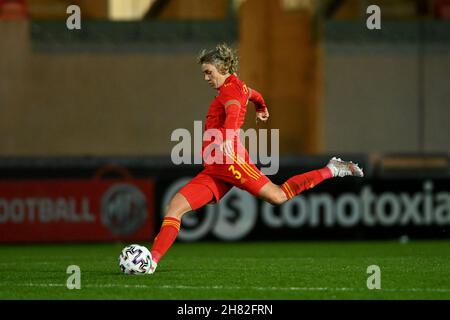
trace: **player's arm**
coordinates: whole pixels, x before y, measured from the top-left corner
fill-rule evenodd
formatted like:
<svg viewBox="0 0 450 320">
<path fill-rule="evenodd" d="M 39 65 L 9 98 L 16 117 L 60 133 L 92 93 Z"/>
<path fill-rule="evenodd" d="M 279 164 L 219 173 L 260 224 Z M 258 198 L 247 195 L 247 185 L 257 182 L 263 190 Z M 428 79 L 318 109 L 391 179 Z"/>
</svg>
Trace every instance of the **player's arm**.
<svg viewBox="0 0 450 320">
<path fill-rule="evenodd" d="M 238 100 L 230 98 L 232 99 L 226 99 L 226 100 L 224 104 L 225 112 L 226 116 L 224 124 L 224 129 L 229 131 L 235 133 L 235 131 L 239 129 L 238 127 L 238 123 L 239 115 L 241 107 L 241 103 Z"/>
<path fill-rule="evenodd" d="M 265 122 L 269 119 L 269 114 L 268 109 L 264 100 L 262 96 L 257 90 L 250 88 L 249 89 L 249 100 L 254 103 L 256 112 L 256 121 L 261 120 L 259 121 Z"/>
<path fill-rule="evenodd" d="M 225 110 L 226 117 L 225 120 L 222 132 L 223 136 L 223 147 L 228 144 L 229 149 L 235 136 L 238 132 L 238 125 L 239 115 L 241 107 L 241 103 L 236 99 L 231 96 L 225 98 L 223 103 Z"/>
</svg>

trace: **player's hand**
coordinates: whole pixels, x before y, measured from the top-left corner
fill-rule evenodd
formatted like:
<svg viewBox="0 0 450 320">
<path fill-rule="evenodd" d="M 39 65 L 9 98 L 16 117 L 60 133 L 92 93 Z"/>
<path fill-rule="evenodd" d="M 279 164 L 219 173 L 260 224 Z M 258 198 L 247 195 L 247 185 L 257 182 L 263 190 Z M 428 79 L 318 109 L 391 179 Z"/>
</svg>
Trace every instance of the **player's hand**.
<svg viewBox="0 0 450 320">
<path fill-rule="evenodd" d="M 262 112 L 257 112 L 256 115 L 256 122 L 257 124 L 259 120 L 260 121 L 264 123 L 268 120 L 269 116 L 269 113 L 267 108 Z"/>
</svg>

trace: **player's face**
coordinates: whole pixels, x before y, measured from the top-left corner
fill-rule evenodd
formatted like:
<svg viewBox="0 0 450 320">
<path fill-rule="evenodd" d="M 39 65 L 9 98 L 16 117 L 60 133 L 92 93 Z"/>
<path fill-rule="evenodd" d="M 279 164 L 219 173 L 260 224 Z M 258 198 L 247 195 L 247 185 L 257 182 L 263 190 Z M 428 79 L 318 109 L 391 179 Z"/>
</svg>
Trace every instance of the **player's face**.
<svg viewBox="0 0 450 320">
<path fill-rule="evenodd" d="M 207 81 L 210 86 L 216 89 L 218 89 L 224 82 L 228 75 L 224 75 L 219 72 L 217 68 L 213 65 L 208 63 L 205 63 L 201 65 L 202 72 L 204 76 L 204 80 Z"/>
</svg>

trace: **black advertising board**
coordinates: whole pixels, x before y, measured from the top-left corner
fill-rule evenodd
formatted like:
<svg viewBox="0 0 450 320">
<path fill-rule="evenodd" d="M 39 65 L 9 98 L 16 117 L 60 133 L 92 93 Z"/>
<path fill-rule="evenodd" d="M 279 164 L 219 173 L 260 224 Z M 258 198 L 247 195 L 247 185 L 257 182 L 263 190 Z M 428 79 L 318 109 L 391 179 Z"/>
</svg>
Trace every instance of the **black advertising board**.
<svg viewBox="0 0 450 320">
<path fill-rule="evenodd" d="M 363 178 L 345 177 L 327 180 L 285 203 L 279 206 L 274 206 L 258 199 L 244 191 L 234 188 L 217 204 L 207 206 L 195 212 L 186 214 L 183 218 L 182 228 L 178 240 L 183 241 L 214 240 L 230 241 L 245 240 L 265 240 L 270 241 L 308 239 L 320 240 L 324 239 L 344 240 L 361 239 L 392 239 L 399 238 L 406 241 L 410 238 L 450 238 L 450 178 L 394 178 L 378 177 Z M 193 175 L 185 175 L 175 179 L 157 179 L 156 207 L 160 209 L 157 217 L 161 219 L 165 206 L 170 199 Z M 291 167 L 280 167 L 279 174 L 270 178 L 276 183 L 281 183 L 291 176 L 300 173 Z"/>
<path fill-rule="evenodd" d="M 258 199 L 244 191 L 234 188 L 217 204 L 207 206 L 197 211 L 186 214 L 183 218 L 179 241 L 231 241 L 328 240 L 399 239 L 406 241 L 412 238 L 450 238 L 450 175 L 428 175 L 423 173 L 409 176 L 378 174 L 364 156 L 350 156 L 343 157 L 357 160 L 365 170 L 366 178 L 345 177 L 329 179 L 280 206 L 273 206 Z M 152 199 L 153 234 L 147 236 L 152 240 L 159 228 L 167 202 L 181 187 L 203 169 L 200 165 L 172 165 L 169 157 L 105 157 L 61 158 L 9 158 L 0 160 L 0 182 L 5 183 L 30 180 L 46 182 L 80 179 L 91 179 L 102 172 L 102 181 L 127 178 L 151 182 L 153 190 L 144 190 Z M 281 158 L 278 174 L 269 177 L 274 183 L 281 184 L 291 176 L 322 167 L 327 163 L 328 156 Z M 116 199 L 117 207 L 127 207 L 120 205 L 120 197 Z"/>
</svg>

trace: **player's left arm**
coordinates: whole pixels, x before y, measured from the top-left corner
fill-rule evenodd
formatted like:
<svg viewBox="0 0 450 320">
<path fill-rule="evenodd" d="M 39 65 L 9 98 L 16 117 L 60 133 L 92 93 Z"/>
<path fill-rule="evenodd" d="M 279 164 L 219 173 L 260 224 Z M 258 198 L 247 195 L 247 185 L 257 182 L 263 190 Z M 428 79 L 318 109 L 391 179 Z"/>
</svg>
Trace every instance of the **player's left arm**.
<svg viewBox="0 0 450 320">
<path fill-rule="evenodd" d="M 226 147 L 230 148 L 234 139 L 234 138 L 238 133 L 239 128 L 238 126 L 239 116 L 241 108 L 241 102 L 232 95 L 227 95 L 222 98 L 222 102 L 224 107 L 226 116 L 225 119 L 222 132 L 223 136 L 223 146 L 222 151 Z"/>
</svg>

